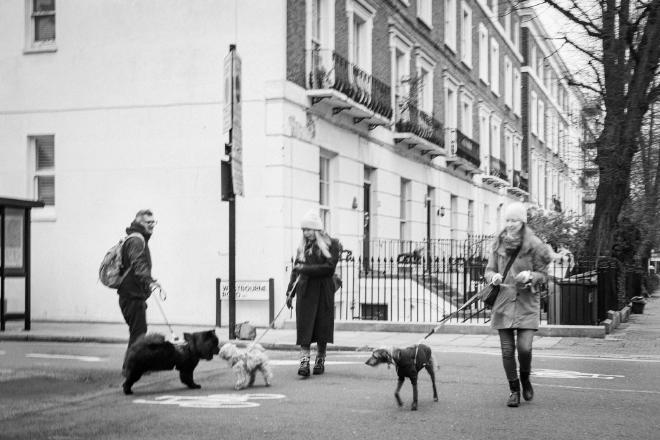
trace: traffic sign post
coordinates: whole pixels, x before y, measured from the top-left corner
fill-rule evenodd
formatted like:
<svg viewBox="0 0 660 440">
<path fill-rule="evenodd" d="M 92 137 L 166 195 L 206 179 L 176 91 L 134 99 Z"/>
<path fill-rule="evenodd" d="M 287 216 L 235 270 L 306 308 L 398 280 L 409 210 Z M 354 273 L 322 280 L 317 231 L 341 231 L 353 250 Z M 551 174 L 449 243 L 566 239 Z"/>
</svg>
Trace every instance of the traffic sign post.
<svg viewBox="0 0 660 440">
<path fill-rule="evenodd" d="M 236 211 L 235 203 L 237 195 L 243 196 L 242 150 L 241 109 L 242 94 L 241 87 L 241 60 L 236 51 L 236 45 L 231 44 L 227 55 L 224 60 L 224 95 L 225 103 L 223 111 L 223 126 L 227 141 L 225 145 L 225 154 L 229 159 L 221 162 L 221 195 L 222 201 L 229 201 L 229 217 L 228 221 L 229 237 L 229 262 L 228 266 L 229 290 L 228 296 L 229 314 L 229 339 L 235 339 L 236 309 L 236 279 L 235 275 L 236 245 L 235 221 Z"/>
</svg>

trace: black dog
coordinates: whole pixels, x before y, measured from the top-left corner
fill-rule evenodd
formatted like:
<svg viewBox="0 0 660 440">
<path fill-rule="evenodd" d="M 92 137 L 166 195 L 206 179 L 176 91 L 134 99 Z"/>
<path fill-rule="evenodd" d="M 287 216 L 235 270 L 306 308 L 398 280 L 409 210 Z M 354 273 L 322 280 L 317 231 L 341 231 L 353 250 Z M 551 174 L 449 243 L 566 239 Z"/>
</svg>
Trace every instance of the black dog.
<svg viewBox="0 0 660 440">
<path fill-rule="evenodd" d="M 201 386 L 195 383 L 193 377 L 193 372 L 198 364 L 200 359 L 211 360 L 213 356 L 219 353 L 219 341 L 213 330 L 202 332 L 184 333 L 185 344 L 175 345 L 165 340 L 165 336 L 158 334 L 144 335 L 137 339 L 129 348 L 126 356 L 125 381 L 122 386 L 125 394 L 132 394 L 131 386 L 138 381 L 145 372 L 168 370 L 175 368 L 179 371 L 180 381 L 190 388 L 201 388 Z"/>
<path fill-rule="evenodd" d="M 385 349 L 378 349 L 373 351 L 371 356 L 365 363 L 370 366 L 376 366 L 385 362 L 389 366 L 394 363 L 398 376 L 398 381 L 395 393 L 395 397 L 399 406 L 403 405 L 399 392 L 403 384 L 406 377 L 410 379 L 413 389 L 413 401 L 411 406 L 411 410 L 417 410 L 418 400 L 418 393 L 417 384 L 418 372 L 424 367 L 429 374 L 432 382 L 434 401 L 438 401 L 438 398 L 435 381 L 435 362 L 431 350 L 427 345 L 419 344 L 403 349 L 395 348 L 391 350 Z"/>
</svg>

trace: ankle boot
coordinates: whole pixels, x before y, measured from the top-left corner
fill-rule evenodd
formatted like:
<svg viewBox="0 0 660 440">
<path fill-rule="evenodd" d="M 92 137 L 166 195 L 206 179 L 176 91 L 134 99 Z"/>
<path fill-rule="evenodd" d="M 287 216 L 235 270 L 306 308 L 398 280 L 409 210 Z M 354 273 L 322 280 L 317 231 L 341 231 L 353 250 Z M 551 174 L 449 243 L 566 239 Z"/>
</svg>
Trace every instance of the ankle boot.
<svg viewBox="0 0 660 440">
<path fill-rule="evenodd" d="M 531 401 L 534 396 L 534 391 L 531 383 L 529 379 L 531 373 L 527 372 L 520 372 L 520 380 L 522 387 L 522 395 L 525 401 Z"/>
<path fill-rule="evenodd" d="M 307 356 L 302 356 L 300 360 L 300 365 L 298 371 L 298 375 L 300 375 L 306 377 L 310 375 L 310 358 Z"/>
<path fill-rule="evenodd" d="M 320 357 L 316 356 L 315 364 L 313 368 L 313 374 L 315 375 L 319 375 L 324 373 L 324 363 L 325 359 L 324 357 Z"/>
<path fill-rule="evenodd" d="M 520 404 L 520 383 L 518 379 L 514 381 L 509 381 L 510 391 L 510 395 L 506 405 L 509 407 L 518 407 Z"/>
</svg>

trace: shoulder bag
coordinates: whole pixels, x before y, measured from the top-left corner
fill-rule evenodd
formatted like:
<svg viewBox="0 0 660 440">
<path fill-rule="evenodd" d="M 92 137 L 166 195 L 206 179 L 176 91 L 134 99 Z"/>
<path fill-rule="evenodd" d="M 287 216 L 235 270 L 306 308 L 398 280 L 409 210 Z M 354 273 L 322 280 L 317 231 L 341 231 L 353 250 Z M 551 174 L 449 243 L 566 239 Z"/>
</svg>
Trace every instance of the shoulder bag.
<svg viewBox="0 0 660 440">
<path fill-rule="evenodd" d="M 500 285 L 494 285 L 491 283 L 489 283 L 477 293 L 487 308 L 492 308 L 495 302 L 500 291 Z M 502 282 L 505 280 L 508 273 L 520 250 L 519 246 L 514 252 L 511 257 L 506 267 L 502 276 Z"/>
</svg>

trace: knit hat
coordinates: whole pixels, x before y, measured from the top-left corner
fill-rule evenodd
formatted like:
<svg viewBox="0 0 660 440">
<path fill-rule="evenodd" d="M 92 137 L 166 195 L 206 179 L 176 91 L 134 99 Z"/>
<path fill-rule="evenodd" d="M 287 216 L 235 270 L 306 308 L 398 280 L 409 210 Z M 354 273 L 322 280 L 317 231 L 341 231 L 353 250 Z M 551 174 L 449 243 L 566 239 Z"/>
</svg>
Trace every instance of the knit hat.
<svg viewBox="0 0 660 440">
<path fill-rule="evenodd" d="M 321 219 L 318 213 L 318 209 L 311 209 L 304 215 L 301 221 L 301 229 L 322 230 L 323 228 Z"/>
<path fill-rule="evenodd" d="M 520 221 L 527 224 L 527 209 L 523 203 L 517 202 L 510 203 L 505 209 L 504 216 L 505 221 L 510 219 Z"/>
</svg>

